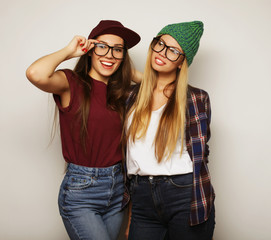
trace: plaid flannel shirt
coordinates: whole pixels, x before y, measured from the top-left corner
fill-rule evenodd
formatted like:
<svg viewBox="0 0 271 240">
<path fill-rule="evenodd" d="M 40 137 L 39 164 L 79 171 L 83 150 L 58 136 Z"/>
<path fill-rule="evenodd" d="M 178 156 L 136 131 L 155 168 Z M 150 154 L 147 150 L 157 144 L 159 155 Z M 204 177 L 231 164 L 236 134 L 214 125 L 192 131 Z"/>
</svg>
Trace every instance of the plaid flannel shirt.
<svg viewBox="0 0 271 240">
<path fill-rule="evenodd" d="M 191 205 L 190 224 L 195 225 L 199 224 L 207 220 L 213 205 L 215 195 L 213 189 L 207 164 L 208 163 L 209 147 L 207 143 L 210 138 L 210 132 L 211 110 L 208 93 L 200 89 L 189 86 L 188 88 L 187 105 L 188 105 L 186 117 L 186 143 L 187 149 L 193 163 L 193 192 Z"/>
<path fill-rule="evenodd" d="M 188 86 L 187 103 L 188 106 L 186 116 L 186 143 L 187 149 L 193 163 L 193 192 L 191 204 L 190 225 L 197 225 L 207 220 L 212 209 L 215 196 L 213 188 L 210 181 L 210 176 L 207 164 L 208 162 L 209 148 L 207 143 L 210 138 L 210 131 L 211 111 L 208 93 L 200 89 Z M 130 197 L 128 190 L 126 190 L 123 200 L 123 206 L 124 208 L 129 201 Z M 128 109 L 131 104 L 135 98 L 137 93 L 132 94 L 128 101 Z M 130 183 L 126 177 L 126 180 L 127 185 Z"/>
</svg>

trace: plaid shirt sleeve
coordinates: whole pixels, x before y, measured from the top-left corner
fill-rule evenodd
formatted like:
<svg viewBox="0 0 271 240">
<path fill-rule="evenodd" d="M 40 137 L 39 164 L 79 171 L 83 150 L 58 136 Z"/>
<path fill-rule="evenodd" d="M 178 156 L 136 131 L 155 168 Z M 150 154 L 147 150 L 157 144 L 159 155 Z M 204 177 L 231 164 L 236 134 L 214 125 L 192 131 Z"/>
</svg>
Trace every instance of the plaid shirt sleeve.
<svg viewBox="0 0 271 240">
<path fill-rule="evenodd" d="M 210 181 L 210 176 L 207 164 L 208 163 L 209 147 L 207 143 L 210 138 L 210 129 L 211 113 L 210 102 L 208 93 L 200 89 L 189 86 L 188 91 L 186 125 L 186 143 L 189 154 L 193 162 L 193 193 L 191 205 L 190 224 L 195 225 L 199 224 L 207 220 L 213 206 L 214 196 L 214 191 Z"/>
</svg>

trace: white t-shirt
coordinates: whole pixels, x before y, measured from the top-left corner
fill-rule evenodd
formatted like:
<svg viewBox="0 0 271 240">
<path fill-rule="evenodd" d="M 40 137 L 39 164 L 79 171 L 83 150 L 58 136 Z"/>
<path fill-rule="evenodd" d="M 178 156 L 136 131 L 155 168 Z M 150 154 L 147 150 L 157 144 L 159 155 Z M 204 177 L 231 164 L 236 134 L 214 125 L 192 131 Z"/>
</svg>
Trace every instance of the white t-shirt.
<svg viewBox="0 0 271 240">
<path fill-rule="evenodd" d="M 172 175 L 184 174 L 193 172 L 193 168 L 191 159 L 187 151 L 185 143 L 182 155 L 180 155 L 181 147 L 181 141 L 180 136 L 177 142 L 176 147 L 170 159 L 167 160 L 163 159 L 159 164 L 155 156 L 155 150 L 154 141 L 160 118 L 164 109 L 165 105 L 160 108 L 152 112 L 150 121 L 147 132 L 145 137 L 138 139 L 136 139 L 134 143 L 129 140 L 127 143 L 127 165 L 128 175 L 139 175 L 143 176 Z M 133 117 L 134 111 L 128 118 L 128 128 L 130 125 Z"/>
</svg>

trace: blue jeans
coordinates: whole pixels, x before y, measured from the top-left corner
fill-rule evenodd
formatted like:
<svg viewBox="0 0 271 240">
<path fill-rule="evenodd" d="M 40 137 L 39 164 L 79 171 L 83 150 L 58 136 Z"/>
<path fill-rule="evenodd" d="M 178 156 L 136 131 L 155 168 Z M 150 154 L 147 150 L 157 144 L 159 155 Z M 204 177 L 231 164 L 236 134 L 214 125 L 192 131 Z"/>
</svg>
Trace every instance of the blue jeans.
<svg viewBox="0 0 271 240">
<path fill-rule="evenodd" d="M 212 213 L 207 221 L 201 224 L 194 226 L 189 225 L 192 191 L 193 173 L 184 175 L 151 177 L 143 176 L 133 176 L 130 187 L 132 203 L 132 214 L 129 235 L 129 240 L 161 240 L 165 239 L 176 240 L 211 240 L 213 234 L 215 222 L 214 221 L 214 209 L 212 209 Z"/>
<path fill-rule="evenodd" d="M 61 216 L 70 239 L 75 240 L 116 240 L 122 223 L 123 215 L 123 211 L 121 211 L 121 206 L 124 190 L 123 176 L 121 166 L 120 164 L 105 168 L 90 168 L 69 163 L 67 171 L 60 188 L 58 203 Z"/>
</svg>

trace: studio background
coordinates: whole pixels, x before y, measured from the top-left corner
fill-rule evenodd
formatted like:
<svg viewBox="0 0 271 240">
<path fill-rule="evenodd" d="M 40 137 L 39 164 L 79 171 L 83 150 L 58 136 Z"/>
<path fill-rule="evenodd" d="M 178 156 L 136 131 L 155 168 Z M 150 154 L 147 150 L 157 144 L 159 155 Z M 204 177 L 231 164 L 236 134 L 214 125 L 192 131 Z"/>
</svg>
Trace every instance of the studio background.
<svg viewBox="0 0 271 240">
<path fill-rule="evenodd" d="M 50 145 L 50 136 L 54 110 L 52 96 L 37 89 L 25 78 L 25 70 L 33 61 L 42 56 L 53 52 L 67 45 L 74 35 L 82 35 L 87 37 L 91 29 L 96 26 L 101 19 L 111 19 L 118 20 L 141 35 L 142 40 L 130 53 L 136 68 L 143 72 L 148 45 L 161 28 L 170 23 L 176 23 L 185 21 L 200 20 L 204 22 L 205 28 L 199 50 L 190 69 L 190 84 L 204 89 L 209 93 L 212 106 L 212 115 L 210 149 L 210 161 L 209 165 L 216 194 L 216 219 L 215 240 L 271 240 L 270 219 L 271 212 L 270 205 L 271 132 L 270 125 L 270 98 L 271 78 L 270 74 L 271 32 L 271 2 L 267 0 L 203 0 L 199 1 L 193 0 L 186 1 L 178 0 L 133 0 L 98 1 L 52 0 L 41 1 L 35 0 L 0 0 L 0 31 L 1 35 L 0 56 L 1 81 L 0 86 L 0 195 L 0 239 L 7 240 L 63 240 L 68 238 L 58 211 L 57 202 L 58 190 L 64 174 L 64 162 L 61 151 L 60 137 L 58 133 Z M 60 65 L 60 68 L 73 68 L 76 60 L 70 60 Z"/>
</svg>

